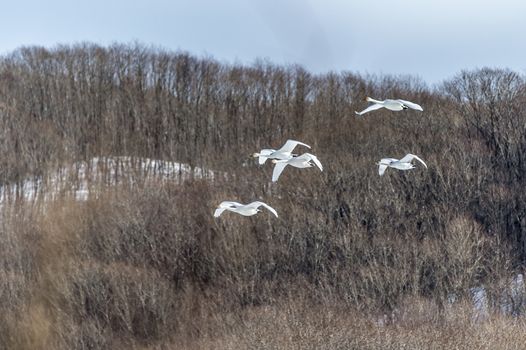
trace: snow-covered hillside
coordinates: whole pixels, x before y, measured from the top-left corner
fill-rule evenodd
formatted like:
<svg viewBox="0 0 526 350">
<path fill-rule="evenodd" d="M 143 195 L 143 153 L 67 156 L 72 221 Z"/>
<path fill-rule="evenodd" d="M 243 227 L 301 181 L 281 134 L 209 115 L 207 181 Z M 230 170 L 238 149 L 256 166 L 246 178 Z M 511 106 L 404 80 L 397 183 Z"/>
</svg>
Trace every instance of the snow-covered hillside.
<svg viewBox="0 0 526 350">
<path fill-rule="evenodd" d="M 187 164 L 146 158 L 122 157 L 97 157 L 87 161 L 78 162 L 50 173 L 44 178 L 27 179 L 21 183 L 0 186 L 0 203 L 11 200 L 20 199 L 31 201 L 38 199 L 50 200 L 58 195 L 67 194 L 71 195 L 78 200 L 86 200 L 94 188 L 98 188 L 102 185 L 115 185 L 126 181 L 134 183 L 141 181 L 159 180 L 182 181 L 193 178 L 198 179 L 204 178 L 209 179 L 213 178 L 215 172 L 197 167 L 192 167 Z"/>
</svg>

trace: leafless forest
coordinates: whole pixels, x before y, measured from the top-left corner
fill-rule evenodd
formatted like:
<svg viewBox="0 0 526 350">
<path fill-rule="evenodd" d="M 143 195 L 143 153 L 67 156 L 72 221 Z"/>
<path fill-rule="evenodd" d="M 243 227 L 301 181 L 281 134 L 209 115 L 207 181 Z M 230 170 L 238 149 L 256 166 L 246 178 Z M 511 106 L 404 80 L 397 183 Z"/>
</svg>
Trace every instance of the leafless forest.
<svg viewBox="0 0 526 350">
<path fill-rule="evenodd" d="M 25 47 L 0 58 L 0 349 L 296 349 L 523 349 L 526 343 L 526 294 L 510 287 L 513 278 L 524 271 L 526 249 L 526 77 L 512 70 L 486 68 L 461 72 L 433 88 L 413 76 L 363 76 L 350 71 L 315 75 L 298 66 L 278 66 L 266 61 L 237 65 L 136 44 L 104 47 L 89 43 L 51 48 Z M 276 184 L 271 183 L 272 165 L 259 166 L 249 155 L 262 148 L 278 148 L 288 137 L 309 143 L 325 169 L 287 169 Z M 279 219 L 265 212 L 249 218 L 227 213 L 215 220 L 211 214 L 221 200 L 250 201 L 260 199 L 277 209 Z M 377 110 L 358 119 L 353 113 L 366 107 L 365 97 L 407 99 L 421 104 L 425 112 Z M 383 157 L 401 157 L 407 153 L 419 154 L 430 168 L 402 172 L 390 168 L 384 176 L 378 176 L 376 162 Z M 211 172 L 191 177 L 181 171 L 162 177 L 164 162 L 176 162 Z M 485 288 L 487 310 L 482 314 L 473 307 L 473 288 Z M 125 176 L 106 164 L 113 157 L 127 157 Z M 78 200 L 73 193 L 87 179 L 90 191 L 86 200 Z M 143 159 L 158 160 L 153 173 L 143 174 Z M 95 169 L 81 168 L 95 158 L 101 164 Z M 28 182 L 37 196 L 25 197 Z"/>
</svg>

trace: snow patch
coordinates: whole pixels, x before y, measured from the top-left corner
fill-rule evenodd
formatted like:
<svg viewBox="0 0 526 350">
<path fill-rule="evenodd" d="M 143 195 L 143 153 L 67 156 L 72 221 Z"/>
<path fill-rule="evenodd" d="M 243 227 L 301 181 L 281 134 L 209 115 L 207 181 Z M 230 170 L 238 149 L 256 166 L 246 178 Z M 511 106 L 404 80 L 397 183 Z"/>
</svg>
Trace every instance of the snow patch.
<svg viewBox="0 0 526 350">
<path fill-rule="evenodd" d="M 171 180 L 180 182 L 189 179 L 214 179 L 214 172 L 209 170 L 182 163 L 145 158 L 123 157 L 95 157 L 88 161 L 79 161 L 49 174 L 45 177 L 24 180 L 24 182 L 0 186 L 0 204 L 7 201 L 18 199 L 33 201 L 38 199 L 51 200 L 62 194 L 72 194 L 76 200 L 87 200 L 94 187 L 103 185 L 110 186 L 125 182 L 135 183 L 139 181 L 158 180 Z"/>
<path fill-rule="evenodd" d="M 496 300 L 491 300 L 493 306 L 503 314 L 517 317 L 525 314 L 526 310 L 526 287 L 523 274 L 519 273 L 513 277 L 505 290 L 499 292 L 499 294 Z M 486 318 L 489 314 L 490 302 L 486 288 L 480 285 L 479 287 L 471 288 L 471 292 L 474 314 L 473 318 L 477 320 Z"/>
</svg>

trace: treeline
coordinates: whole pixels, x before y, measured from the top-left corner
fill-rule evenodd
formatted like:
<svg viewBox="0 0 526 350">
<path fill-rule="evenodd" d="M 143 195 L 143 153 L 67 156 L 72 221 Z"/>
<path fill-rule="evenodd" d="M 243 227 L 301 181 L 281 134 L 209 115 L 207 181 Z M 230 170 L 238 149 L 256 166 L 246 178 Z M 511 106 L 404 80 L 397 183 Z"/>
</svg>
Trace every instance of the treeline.
<svg viewBox="0 0 526 350">
<path fill-rule="evenodd" d="M 526 163 L 526 82 L 523 75 L 504 69 L 467 70 L 433 88 L 412 76 L 366 76 L 350 72 L 315 75 L 298 66 L 280 66 L 261 60 L 249 66 L 226 64 L 210 59 L 138 45 L 102 46 L 83 44 L 53 48 L 25 47 L 0 58 L 0 185 L 20 184 L 27 178 L 39 179 L 64 166 L 98 157 L 126 156 L 176 161 L 227 174 L 193 181 L 107 187 L 101 196 L 73 206 L 66 197 L 35 217 L 25 211 L 3 221 L 2 241 L 8 240 L 10 253 L 0 259 L 29 263 L 11 265 L 7 279 L 13 302 L 3 306 L 9 316 L 35 302 L 59 325 L 54 341 L 68 343 L 67 348 L 89 348 L 90 341 L 111 348 L 111 339 L 126 338 L 148 343 L 168 338 L 176 330 L 198 335 L 211 309 L 223 314 L 258 305 L 272 305 L 280 298 L 301 295 L 318 303 L 341 303 L 365 312 L 392 313 L 408 298 L 427 298 L 443 308 L 451 299 L 469 297 L 470 288 L 484 284 L 495 307 L 502 301 L 504 280 L 523 268 L 526 257 L 526 197 L 524 190 Z M 310 144 L 325 167 L 322 173 L 314 169 L 286 169 L 278 184 L 270 184 L 271 166 L 260 167 L 249 155 L 261 148 L 278 148 L 290 137 Z M 216 221 L 211 217 L 215 206 L 222 200 L 248 201 L 261 199 L 278 209 L 279 220 L 263 213 L 250 219 L 227 214 Z M 379 110 L 358 119 L 353 113 L 366 107 L 365 97 L 409 99 L 423 106 L 424 112 Z M 422 157 L 430 168 L 402 172 L 389 168 L 383 177 L 378 176 L 376 162 L 383 157 L 399 158 L 410 152 Z M 24 330 L 26 318 L 8 329 Z M 524 313 L 524 304 L 516 303 L 515 313 Z M 17 236 L 38 238 L 36 245 Z M 194 310 L 203 317 L 191 320 Z"/>
<path fill-rule="evenodd" d="M 119 154 L 174 159 L 190 163 L 223 164 L 230 159 L 215 157 L 219 153 L 230 153 L 233 148 L 251 152 L 257 144 L 265 145 L 290 136 L 300 136 L 331 127 L 353 113 L 353 102 L 360 101 L 366 93 L 382 93 L 389 91 L 419 96 L 428 94 L 422 83 L 412 78 L 402 79 L 391 78 L 368 81 L 352 73 L 313 76 L 299 66 L 281 67 L 262 61 L 250 67 L 225 65 L 211 59 L 193 57 L 186 53 L 174 53 L 146 47 L 117 45 L 107 48 L 88 44 L 49 49 L 36 47 L 22 48 L 1 59 L 1 79 L 3 147 L 3 181 L 43 171 L 47 163 L 75 159 L 87 159 L 94 156 Z"/>
</svg>

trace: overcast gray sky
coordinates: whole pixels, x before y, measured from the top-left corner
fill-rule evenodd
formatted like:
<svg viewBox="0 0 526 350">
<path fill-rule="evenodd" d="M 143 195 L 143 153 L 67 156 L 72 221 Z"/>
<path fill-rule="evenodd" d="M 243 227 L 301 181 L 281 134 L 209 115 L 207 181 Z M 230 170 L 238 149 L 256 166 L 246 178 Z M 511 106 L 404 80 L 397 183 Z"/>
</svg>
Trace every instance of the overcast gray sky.
<svg viewBox="0 0 526 350">
<path fill-rule="evenodd" d="M 34 44 L 48 46 L 86 41 L 104 44 L 135 41 L 175 50 L 181 49 L 200 56 L 205 54 L 222 61 L 252 63 L 257 58 L 266 58 L 275 63 L 299 63 L 314 72 L 339 71 L 346 70 L 364 73 L 415 74 L 432 83 L 448 78 L 461 70 L 485 66 L 510 68 L 522 73 L 526 72 L 526 1 L 516 0 L 481 1 L 469 0 L 377 0 L 373 1 L 331 0 L 154 0 L 147 1 L 113 0 L 70 1 L 65 0 L 29 1 L 19 0 L 2 2 L 0 17 L 0 53 L 7 53 L 21 46 Z"/>
</svg>

